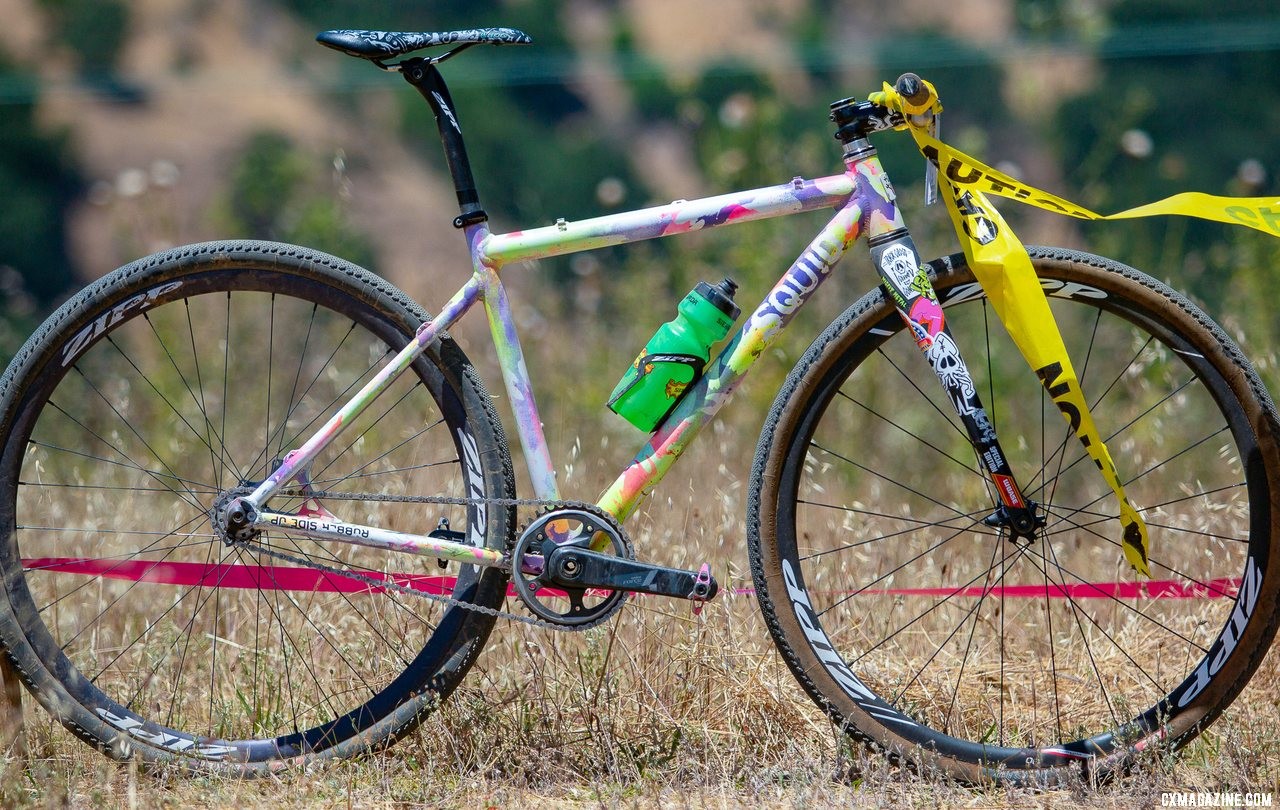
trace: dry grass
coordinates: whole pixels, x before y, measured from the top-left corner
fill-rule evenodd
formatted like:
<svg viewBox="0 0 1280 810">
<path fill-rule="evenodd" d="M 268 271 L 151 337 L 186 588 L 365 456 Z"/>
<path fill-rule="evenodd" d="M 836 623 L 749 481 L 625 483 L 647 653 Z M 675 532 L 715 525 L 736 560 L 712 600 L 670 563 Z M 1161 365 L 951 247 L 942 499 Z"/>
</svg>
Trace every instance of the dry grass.
<svg viewBox="0 0 1280 810">
<path fill-rule="evenodd" d="M 3 785 L 5 806 L 279 806 L 442 807 L 523 806 L 579 807 L 792 805 L 802 806 L 1129 807 L 1158 805 L 1161 790 L 1275 790 L 1280 779 L 1280 743 L 1273 731 L 1280 716 L 1280 685 L 1274 654 L 1230 713 L 1179 757 L 1149 762 L 1143 771 L 1113 784 L 1049 792 L 970 788 L 914 774 L 848 745 L 803 696 L 768 645 L 751 597 L 736 597 L 710 605 L 699 620 L 637 605 L 611 626 L 573 637 L 507 627 L 465 685 L 423 729 L 387 752 L 359 761 L 252 781 L 162 773 L 148 775 L 110 762 L 73 739 L 42 712 L 28 714 L 29 758 L 25 768 L 13 766 Z"/>
<path fill-rule="evenodd" d="M 452 699 L 417 732 L 387 751 L 361 760 L 257 780 L 189 776 L 167 771 L 149 774 L 110 762 L 76 740 L 28 700 L 26 764 L 12 761 L 3 785 L 4 806 L 147 806 L 553 807 L 891 806 L 896 807 L 1145 807 L 1159 804 L 1161 790 L 1275 791 L 1280 782 L 1280 681 L 1274 651 L 1229 713 L 1179 756 L 1148 761 L 1140 772 L 1113 784 L 1043 792 L 961 786 L 934 776 L 916 774 L 849 743 L 803 694 L 773 648 L 752 596 L 728 594 L 694 618 L 685 605 L 642 597 L 631 602 L 617 621 L 583 634 L 561 634 L 501 622 L 485 655 Z M 745 554 L 734 541 L 743 534 L 739 488 L 730 476 L 724 489 L 697 509 L 659 498 L 643 512 L 633 530 L 664 558 L 711 552 L 724 586 L 746 586 Z M 696 481 L 696 470 L 670 483 L 678 493 Z"/>
</svg>

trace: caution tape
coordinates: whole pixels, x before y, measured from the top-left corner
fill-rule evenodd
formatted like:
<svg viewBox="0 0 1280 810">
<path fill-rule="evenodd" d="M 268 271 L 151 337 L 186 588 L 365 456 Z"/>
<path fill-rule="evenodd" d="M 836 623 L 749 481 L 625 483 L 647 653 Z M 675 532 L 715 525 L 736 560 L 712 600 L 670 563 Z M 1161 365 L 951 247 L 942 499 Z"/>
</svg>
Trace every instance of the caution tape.
<svg viewBox="0 0 1280 810">
<path fill-rule="evenodd" d="M 940 191 L 969 263 L 1004 326 L 1118 499 L 1124 556 L 1136 571 L 1150 578 L 1148 529 L 1126 495 L 1114 462 L 1096 428 L 1058 328 L 1024 246 L 985 196 L 990 193 L 1056 213 L 1086 220 L 1113 220 L 1165 215 L 1181 215 L 1248 227 L 1280 237 L 1280 201 L 1275 198 L 1233 198 L 1188 192 L 1106 216 L 1018 180 L 942 142 L 928 131 L 931 119 L 942 110 L 932 85 L 925 82 L 931 96 L 928 104 L 910 104 L 887 83 L 870 100 L 904 114 L 905 124 L 923 154 L 937 165 Z"/>
</svg>

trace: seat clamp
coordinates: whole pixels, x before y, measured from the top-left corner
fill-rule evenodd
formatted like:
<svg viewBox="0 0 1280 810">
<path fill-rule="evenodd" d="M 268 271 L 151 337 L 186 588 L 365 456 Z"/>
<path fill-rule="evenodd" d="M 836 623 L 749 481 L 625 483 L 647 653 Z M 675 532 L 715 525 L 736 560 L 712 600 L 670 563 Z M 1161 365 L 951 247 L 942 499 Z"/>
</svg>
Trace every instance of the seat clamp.
<svg viewBox="0 0 1280 810">
<path fill-rule="evenodd" d="M 460 214 L 452 221 L 455 228 L 461 229 L 474 224 L 489 220 L 487 214 L 482 208 Z"/>
</svg>

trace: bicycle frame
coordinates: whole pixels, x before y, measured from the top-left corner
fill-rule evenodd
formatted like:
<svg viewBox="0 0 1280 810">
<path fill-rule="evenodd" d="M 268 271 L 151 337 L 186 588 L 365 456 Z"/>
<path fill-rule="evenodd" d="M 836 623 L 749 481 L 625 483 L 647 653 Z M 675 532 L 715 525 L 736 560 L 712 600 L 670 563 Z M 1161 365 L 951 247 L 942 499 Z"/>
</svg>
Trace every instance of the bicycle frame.
<svg viewBox="0 0 1280 810">
<path fill-rule="evenodd" d="M 345 542 L 490 566 L 507 566 L 506 554 L 472 544 L 301 515 L 263 511 L 263 505 L 295 477 L 303 481 L 310 462 L 443 332 L 481 301 L 485 307 L 506 390 L 537 499 L 559 500 L 555 472 L 500 271 L 513 262 L 555 256 L 822 209 L 835 209 L 832 217 L 748 317 L 598 501 L 596 505 L 621 521 L 630 515 L 712 417 L 727 402 L 757 359 L 778 337 L 848 249 L 860 236 L 867 235 L 875 258 L 890 244 L 910 249 L 910 273 L 915 274 L 920 264 L 877 154 L 862 135 L 845 140 L 845 172 L 812 180 L 796 177 L 789 183 L 578 221 L 501 234 L 492 233 L 478 201 L 451 100 L 435 65 L 423 62 L 405 68 L 405 76 L 433 107 L 462 210 L 454 225 L 462 227 L 470 249 L 472 276 L 433 319 L 421 325 L 412 341 L 247 497 L 253 526 L 282 528 L 316 539 Z M 943 320 L 931 290 L 910 294 L 886 263 L 876 268 L 909 325 L 920 330 L 907 313 L 912 301 L 933 305 L 939 331 Z M 464 447 L 463 462 L 471 497 L 482 494 L 473 447 Z M 962 415 L 981 412 L 980 403 L 955 397 Z M 866 132 L 889 128 L 892 121 L 873 118 Z M 1007 506 L 1018 507 L 1018 489 L 1009 475 L 1015 503 L 1005 498 Z M 929 336 L 917 334 L 924 349 Z M 969 428 L 976 446 L 980 434 Z M 996 481 L 1003 499 L 1004 481 Z M 993 435 L 980 440 L 995 445 Z"/>
<path fill-rule="evenodd" d="M 484 302 L 505 385 L 536 497 L 549 500 L 560 498 L 554 466 L 542 429 L 539 413 L 500 272 L 507 264 L 829 208 L 836 212 L 734 334 L 729 342 L 598 501 L 600 507 L 621 520 L 627 517 L 734 392 L 757 358 L 773 343 L 847 250 L 864 232 L 871 237 L 904 228 L 892 190 L 874 150 L 847 160 L 845 173 L 809 180 L 794 178 L 790 183 L 578 221 L 501 234 L 490 233 L 486 222 L 473 223 L 464 229 L 472 256 L 472 276 L 432 320 L 422 324 L 413 340 L 246 499 L 258 508 L 296 476 L 413 361 L 478 302 Z M 483 564 L 501 564 L 502 555 L 463 544 L 378 529 L 341 524 L 341 535 L 327 521 L 263 511 L 256 522 L 326 539 L 357 543 Z"/>
</svg>

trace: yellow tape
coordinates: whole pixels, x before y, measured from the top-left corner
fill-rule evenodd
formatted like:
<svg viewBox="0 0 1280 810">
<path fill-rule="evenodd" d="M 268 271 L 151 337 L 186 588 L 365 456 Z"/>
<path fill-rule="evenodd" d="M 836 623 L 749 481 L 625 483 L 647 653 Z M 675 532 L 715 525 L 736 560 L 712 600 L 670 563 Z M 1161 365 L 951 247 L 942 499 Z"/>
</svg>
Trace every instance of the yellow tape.
<svg viewBox="0 0 1280 810">
<path fill-rule="evenodd" d="M 980 190 L 965 190 L 940 179 L 947 208 L 959 235 L 969 263 L 997 315 L 1119 501 L 1123 552 L 1134 569 L 1150 578 L 1147 528 L 1125 493 L 1113 461 L 1095 425 L 1056 323 L 1024 246 Z"/>
<path fill-rule="evenodd" d="M 969 263 L 1007 331 L 1041 381 L 1119 501 L 1123 552 L 1135 570 L 1149 577 L 1149 541 L 1146 526 L 1126 496 L 1113 461 L 1096 428 L 1051 311 L 1024 246 L 986 198 L 989 193 L 1050 211 L 1086 220 L 1113 220 L 1165 215 L 1181 215 L 1248 227 L 1280 237 L 1280 198 L 1229 198 L 1192 191 L 1105 216 L 1015 179 L 938 140 L 927 131 L 930 118 L 942 109 L 932 85 L 927 85 L 933 100 L 927 105 L 910 105 L 886 82 L 882 91 L 870 94 L 869 100 L 905 114 L 906 124 L 922 153 L 937 164 L 942 194 Z"/>
<path fill-rule="evenodd" d="M 1272 198 L 1229 198 L 1197 193 L 1184 193 L 1112 215 L 1101 215 L 1065 199 L 1019 181 L 941 142 L 927 132 L 930 116 L 942 110 L 935 97 L 930 105 L 910 105 L 886 83 L 882 92 L 870 94 L 871 100 L 905 114 L 906 124 L 923 154 L 937 164 L 942 194 L 968 261 L 1004 326 L 1119 501 L 1123 554 L 1135 570 L 1149 578 L 1149 531 L 1127 497 L 1113 461 L 1096 428 L 1058 328 L 1024 246 L 985 197 L 990 193 L 1065 215 L 1088 220 L 1124 219 L 1160 215 L 1181 215 L 1243 225 L 1280 237 L 1280 201 Z"/>
<path fill-rule="evenodd" d="M 1015 179 L 934 138 L 915 125 L 909 128 L 923 154 L 939 163 L 939 181 L 1008 198 L 1050 211 L 1087 220 L 1114 220 L 1166 215 L 1179 215 L 1245 226 L 1280 237 L 1280 198 L 1238 198 L 1217 196 L 1196 192 L 1185 192 L 1151 203 L 1109 215 L 1100 214 Z"/>
</svg>

